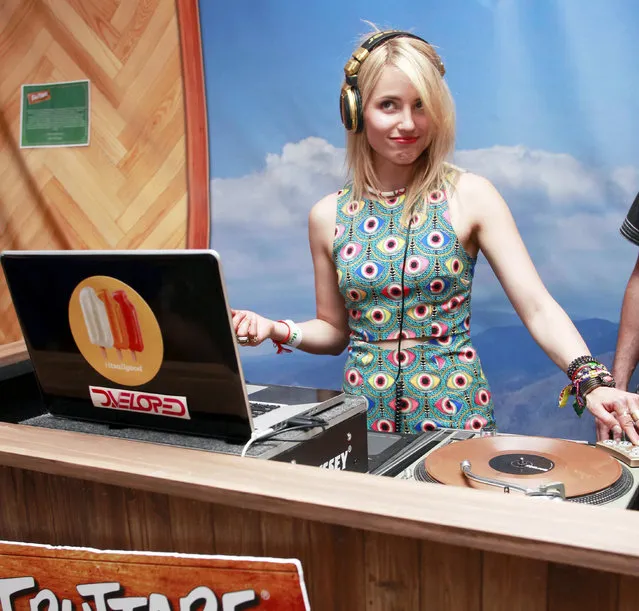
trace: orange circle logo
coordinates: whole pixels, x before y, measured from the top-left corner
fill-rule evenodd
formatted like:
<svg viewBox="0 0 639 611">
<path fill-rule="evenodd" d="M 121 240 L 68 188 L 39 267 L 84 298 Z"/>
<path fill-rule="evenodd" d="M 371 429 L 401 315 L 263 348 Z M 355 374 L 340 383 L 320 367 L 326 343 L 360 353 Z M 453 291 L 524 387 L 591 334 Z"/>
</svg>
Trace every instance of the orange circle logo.
<svg viewBox="0 0 639 611">
<path fill-rule="evenodd" d="M 163 341 L 159 325 L 150 307 L 136 291 L 119 280 L 106 276 L 92 276 L 80 282 L 74 290 L 69 303 L 69 320 L 71 331 L 77 346 L 83 356 L 96 371 L 115 383 L 128 386 L 142 385 L 155 377 L 163 361 Z"/>
</svg>

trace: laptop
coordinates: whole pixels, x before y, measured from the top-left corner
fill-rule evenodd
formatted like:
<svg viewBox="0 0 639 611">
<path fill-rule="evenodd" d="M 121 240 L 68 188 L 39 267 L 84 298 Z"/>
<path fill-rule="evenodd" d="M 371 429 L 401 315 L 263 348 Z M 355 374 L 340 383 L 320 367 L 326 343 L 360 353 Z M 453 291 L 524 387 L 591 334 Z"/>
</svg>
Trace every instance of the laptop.
<svg viewBox="0 0 639 611">
<path fill-rule="evenodd" d="M 301 415 L 315 415 L 343 401 L 344 395 L 339 390 L 245 383 L 219 256 L 215 250 L 117 251 L 75 251 L 6 251 L 0 254 L 1 263 L 46 409 L 53 415 L 75 419 L 208 436 L 238 443 L 248 440 L 253 432 L 282 426 L 288 418 Z M 286 357 L 272 355 L 282 360 L 282 367 L 287 367 Z"/>
</svg>

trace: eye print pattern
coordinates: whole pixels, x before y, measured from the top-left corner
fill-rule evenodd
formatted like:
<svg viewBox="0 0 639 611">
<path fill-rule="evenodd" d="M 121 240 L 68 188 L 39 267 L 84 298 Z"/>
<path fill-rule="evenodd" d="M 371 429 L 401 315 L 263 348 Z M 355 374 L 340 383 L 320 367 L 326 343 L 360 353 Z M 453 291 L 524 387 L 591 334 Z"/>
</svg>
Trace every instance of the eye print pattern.
<svg viewBox="0 0 639 611">
<path fill-rule="evenodd" d="M 358 243 L 354 242 L 349 242 L 340 250 L 340 255 L 344 261 L 349 261 L 355 259 L 362 249 L 362 245 Z"/>
<path fill-rule="evenodd" d="M 380 240 L 376 245 L 377 249 L 383 255 L 389 256 L 399 252 L 403 252 L 405 241 L 403 238 L 399 238 L 395 236 L 390 236 Z"/>
<path fill-rule="evenodd" d="M 441 427 L 463 428 L 477 430 L 494 422 L 492 396 L 477 354 L 470 340 L 470 291 L 475 263 L 460 244 L 450 220 L 446 189 L 433 191 L 413 214 L 409 233 L 402 219 L 406 194 L 377 199 L 374 195 L 355 201 L 351 196 L 352 188 L 348 184 L 338 196 L 333 253 L 339 288 L 345 302 L 350 330 L 350 340 L 343 381 L 344 391 L 366 397 L 369 430 L 388 432 L 394 431 L 396 412 L 400 413 L 406 430 L 417 433 Z M 403 338 L 425 338 L 421 343 L 402 345 L 402 351 L 385 349 L 374 342 L 399 338 L 399 313 L 402 303 L 404 312 L 402 330 Z M 403 391 L 399 404 L 396 399 L 398 370 L 401 376 Z"/>
<path fill-rule="evenodd" d="M 364 219 L 358 226 L 359 231 L 364 234 L 372 236 L 377 234 L 385 228 L 386 222 L 382 217 L 372 215 Z"/>
<path fill-rule="evenodd" d="M 406 329 L 418 336 L 428 337 L 432 322 L 445 322 L 453 333 L 464 332 L 464 319 L 470 314 L 468 296 L 475 262 L 460 245 L 450 221 L 446 191 L 438 190 L 431 193 L 412 215 L 410 232 L 402 219 L 406 194 L 401 192 L 395 197 L 353 199 L 351 185 L 346 185 L 338 199 L 333 255 L 340 289 L 344 296 L 346 308 L 362 310 L 362 317 L 351 316 L 351 330 L 355 339 L 384 340 L 396 331 L 398 318 L 392 315 L 382 325 L 379 316 L 368 315 L 370 310 L 376 307 L 385 307 L 393 312 L 403 296 Z M 426 303 L 426 312 L 417 308 L 420 303 Z"/>
</svg>

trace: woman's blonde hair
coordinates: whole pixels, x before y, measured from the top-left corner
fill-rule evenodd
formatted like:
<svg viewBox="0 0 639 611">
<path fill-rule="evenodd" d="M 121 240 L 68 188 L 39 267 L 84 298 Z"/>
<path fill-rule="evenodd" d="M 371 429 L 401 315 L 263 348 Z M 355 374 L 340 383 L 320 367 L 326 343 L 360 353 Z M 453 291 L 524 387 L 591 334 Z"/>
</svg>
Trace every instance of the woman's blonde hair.
<svg viewBox="0 0 639 611">
<path fill-rule="evenodd" d="M 385 66 L 394 66 L 407 76 L 417 91 L 430 121 L 430 140 L 428 146 L 413 165 L 413 173 L 406 187 L 405 209 L 401 219 L 405 224 L 417 203 L 427 198 L 428 193 L 442 186 L 446 176 L 455 168 L 446 162 L 453 151 L 455 138 L 455 114 L 454 103 L 448 87 L 438 70 L 438 54 L 429 44 L 419 39 L 407 37 L 394 37 L 374 48 L 362 64 L 358 73 L 358 85 L 364 110 Z M 373 150 L 368 142 L 364 128 L 360 133 L 348 132 L 347 137 L 347 164 L 352 177 L 352 197 L 357 200 L 364 198 L 369 187 L 381 192 L 373 163 Z"/>
</svg>

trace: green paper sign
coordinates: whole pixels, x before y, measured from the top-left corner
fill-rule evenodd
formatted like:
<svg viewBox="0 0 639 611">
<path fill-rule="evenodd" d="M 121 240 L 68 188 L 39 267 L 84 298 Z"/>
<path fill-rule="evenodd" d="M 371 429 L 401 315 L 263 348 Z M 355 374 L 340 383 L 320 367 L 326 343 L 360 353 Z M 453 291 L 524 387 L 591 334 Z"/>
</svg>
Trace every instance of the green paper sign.
<svg viewBox="0 0 639 611">
<path fill-rule="evenodd" d="M 89 144 L 90 93 L 88 80 L 70 82 L 23 85 L 21 100 L 21 148 L 44 147 L 85 146 Z"/>
</svg>

